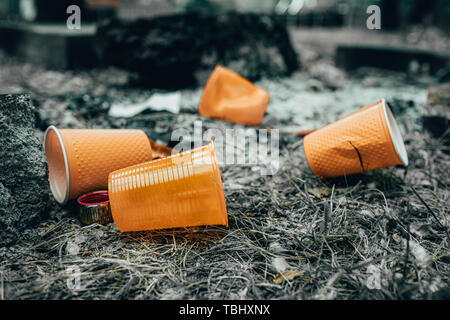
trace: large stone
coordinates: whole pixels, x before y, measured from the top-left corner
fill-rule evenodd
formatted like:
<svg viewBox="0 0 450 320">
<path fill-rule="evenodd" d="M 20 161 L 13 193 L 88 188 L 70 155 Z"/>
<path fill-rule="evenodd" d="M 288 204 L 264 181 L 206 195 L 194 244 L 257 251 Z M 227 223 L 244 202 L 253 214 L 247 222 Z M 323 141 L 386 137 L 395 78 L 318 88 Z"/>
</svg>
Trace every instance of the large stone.
<svg viewBox="0 0 450 320">
<path fill-rule="evenodd" d="M 201 12 L 193 12 L 132 21 L 111 20 L 100 25 L 97 32 L 99 51 L 103 56 L 103 62 L 135 72 L 138 76 L 138 81 L 147 87 L 168 88 L 173 89 L 203 85 L 214 67 L 219 64 L 229 68 L 252 81 L 257 80 L 264 76 L 281 76 L 288 75 L 299 68 L 298 56 L 293 48 L 286 27 L 267 16 L 233 13 L 216 14 Z"/>
<path fill-rule="evenodd" d="M 435 137 L 439 138 L 445 135 L 445 140 L 450 141 L 450 135 L 448 132 L 450 125 L 450 83 L 437 85 L 429 87 L 425 113 L 422 118 L 424 129 L 428 130 Z"/>
<path fill-rule="evenodd" d="M 97 54 L 95 50 L 95 25 L 89 25 L 84 26 L 79 30 L 69 30 L 65 24 L 43 24 L 9 23 L 0 23 L 0 48 L 9 54 L 36 65 L 41 65 L 47 68 L 54 69 L 66 69 L 91 68 L 98 65 Z"/>
<path fill-rule="evenodd" d="M 27 95 L 0 95 L 0 144 L 1 148 L 0 159 L 0 246 L 8 245 L 20 238 L 21 232 L 27 228 L 34 227 L 45 216 L 49 198 L 49 189 L 47 177 L 47 168 L 42 146 L 34 132 L 34 110 Z"/>
<path fill-rule="evenodd" d="M 449 55 L 427 50 L 399 47 L 363 45 L 340 45 L 336 51 L 336 65 L 348 71 L 353 71 L 362 67 L 370 67 L 397 71 L 404 72 L 436 74 L 450 62 L 450 57 Z"/>
</svg>

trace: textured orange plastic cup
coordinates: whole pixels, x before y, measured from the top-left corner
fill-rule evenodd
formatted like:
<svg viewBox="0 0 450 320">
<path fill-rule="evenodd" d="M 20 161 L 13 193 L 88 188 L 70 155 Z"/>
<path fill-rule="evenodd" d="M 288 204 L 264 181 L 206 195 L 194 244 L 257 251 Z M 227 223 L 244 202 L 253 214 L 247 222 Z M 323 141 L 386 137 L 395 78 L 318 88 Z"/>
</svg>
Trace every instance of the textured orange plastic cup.
<svg viewBox="0 0 450 320">
<path fill-rule="evenodd" d="M 73 199 L 85 193 L 97 190 L 106 189 L 108 185 L 108 174 L 117 169 L 152 160 L 152 151 L 149 139 L 143 131 L 139 130 L 67 129 L 58 129 L 51 125 L 45 133 L 44 146 L 48 164 L 50 188 L 55 199 L 61 204 L 65 204 L 68 200 Z"/>
<path fill-rule="evenodd" d="M 111 173 L 109 177 L 109 195 L 112 215 L 114 222 L 120 231 L 138 231 L 208 225 L 223 225 L 228 226 L 228 220 L 220 172 L 215 151 L 214 145 L 211 141 L 208 145 L 168 157 L 118 170 Z"/>
<path fill-rule="evenodd" d="M 198 111 L 202 116 L 247 125 L 259 125 L 262 121 L 269 102 L 269 94 L 246 79 L 236 73 L 221 66 L 217 66 L 213 71 L 205 86 L 199 106 Z"/>
<path fill-rule="evenodd" d="M 408 166 L 408 159 L 403 140 L 395 120 L 384 99 L 376 103 L 362 108 L 343 118 L 315 131 L 304 138 L 304 151 L 310 168 L 314 174 L 320 178 L 329 178 L 360 173 L 367 171 L 398 165 Z"/>
</svg>

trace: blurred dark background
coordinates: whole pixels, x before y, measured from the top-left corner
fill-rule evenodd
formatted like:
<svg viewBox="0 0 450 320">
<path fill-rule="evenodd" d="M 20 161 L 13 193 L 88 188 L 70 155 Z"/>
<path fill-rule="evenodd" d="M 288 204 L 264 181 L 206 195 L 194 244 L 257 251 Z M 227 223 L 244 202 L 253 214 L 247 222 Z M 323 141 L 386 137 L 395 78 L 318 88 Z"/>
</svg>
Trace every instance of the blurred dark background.
<svg viewBox="0 0 450 320">
<path fill-rule="evenodd" d="M 446 0 L 249 0 L 243 1 L 231 0 L 88 0 L 0 0 L 0 17 L 1 21 L 58 22 L 63 22 L 67 19 L 66 8 L 70 5 L 77 5 L 82 9 L 84 21 L 97 21 L 102 18 L 116 14 L 121 18 L 130 19 L 193 11 L 206 11 L 218 13 L 233 10 L 243 13 L 255 13 L 263 15 L 273 15 L 291 25 L 321 26 L 364 27 L 366 18 L 366 8 L 371 5 L 378 5 L 383 13 L 383 29 L 392 29 L 401 28 L 414 24 L 423 24 L 437 26 L 448 29 L 450 25 L 450 1 Z"/>
<path fill-rule="evenodd" d="M 450 81 L 450 0 L 167 0 L 0 0 L 0 93 L 31 93 L 36 105 L 41 105 L 39 127 L 43 129 L 58 117 L 51 116 L 49 101 L 56 98 L 60 112 L 87 110 L 82 118 L 90 119 L 107 113 L 111 104 L 117 101 L 138 102 L 157 91 L 195 90 L 191 100 L 183 96 L 184 111 L 195 112 L 200 93 L 214 67 L 221 64 L 271 92 L 271 104 L 267 124 L 291 121 L 308 129 L 331 121 L 346 112 L 382 97 L 401 102 L 397 110 L 415 110 L 417 120 L 426 103 L 426 94 L 429 86 Z M 81 7 L 80 29 L 69 29 L 66 23 L 71 14 L 66 11 L 71 4 Z M 370 5 L 379 5 L 381 28 L 374 30 L 367 28 L 367 21 L 372 14 L 367 10 Z M 74 117 L 63 125 L 82 126 Z M 298 108 L 297 101 L 303 101 L 308 108 Z M 442 126 L 441 135 L 447 124 L 446 116 Z M 107 117 L 108 126 L 113 125 Z"/>
<path fill-rule="evenodd" d="M 265 76 L 287 76 L 301 68 L 302 50 L 299 43 L 305 40 L 320 43 L 322 54 L 334 53 L 336 44 L 390 45 L 446 51 L 448 44 L 440 39 L 447 36 L 450 25 L 450 1 L 444 0 L 251 0 L 244 1 L 232 0 L 80 0 L 0 0 L 0 48 L 9 54 L 46 67 L 59 69 L 90 68 L 112 65 L 136 73 L 136 82 L 148 87 L 173 88 L 195 87 L 203 82 L 213 66 L 217 64 L 227 65 L 251 80 L 257 80 Z M 381 8 L 381 30 L 372 30 L 368 33 L 366 22 L 370 14 L 366 10 L 372 4 Z M 81 29 L 69 30 L 65 23 L 71 14 L 65 11 L 72 4 L 81 8 Z M 150 73 L 161 74 L 156 81 Z M 324 36 L 324 29 L 333 30 Z"/>
</svg>

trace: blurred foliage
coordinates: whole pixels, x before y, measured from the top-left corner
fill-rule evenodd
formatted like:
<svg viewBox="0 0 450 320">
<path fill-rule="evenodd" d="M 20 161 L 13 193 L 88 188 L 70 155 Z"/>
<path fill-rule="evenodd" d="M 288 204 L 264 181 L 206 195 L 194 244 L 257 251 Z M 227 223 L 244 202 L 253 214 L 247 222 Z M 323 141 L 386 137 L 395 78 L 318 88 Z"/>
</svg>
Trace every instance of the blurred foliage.
<svg viewBox="0 0 450 320">
<path fill-rule="evenodd" d="M 219 11 L 236 10 L 242 12 L 250 12 L 281 15 L 294 17 L 312 13 L 326 15 L 332 13 L 340 14 L 344 25 L 359 25 L 366 19 L 367 15 L 366 9 L 371 5 L 379 5 L 382 11 L 383 19 L 385 19 L 387 28 L 396 28 L 411 24 L 434 24 L 448 27 L 450 24 L 450 1 L 446 0 L 248 0 L 244 1 L 238 0 L 174 0 L 179 6 L 186 10 L 208 10 L 216 12 Z"/>
<path fill-rule="evenodd" d="M 435 25 L 450 28 L 450 0 L 445 0 L 122 0 L 124 7 L 131 7 L 135 6 L 140 9 L 145 8 L 153 12 L 156 7 L 169 7 L 176 11 L 196 11 L 221 12 L 233 10 L 245 13 L 272 14 L 289 18 L 291 23 L 300 25 L 343 26 L 364 26 L 367 15 L 366 9 L 371 5 L 377 5 L 381 7 L 383 19 L 387 22 L 384 27 L 393 29 L 413 24 Z M 16 19 L 19 15 L 19 0 L 0 0 L 0 19 Z M 54 0 L 29 0 L 38 3 L 50 3 L 54 4 Z M 312 20 L 315 23 L 296 21 L 297 19 Z M 326 23 L 331 20 L 342 21 L 336 25 L 336 22 Z M 59 0 L 58 3 L 62 3 L 68 0 Z M 80 4 L 84 0 L 77 0 Z M 307 17 L 314 14 L 314 17 Z"/>
</svg>

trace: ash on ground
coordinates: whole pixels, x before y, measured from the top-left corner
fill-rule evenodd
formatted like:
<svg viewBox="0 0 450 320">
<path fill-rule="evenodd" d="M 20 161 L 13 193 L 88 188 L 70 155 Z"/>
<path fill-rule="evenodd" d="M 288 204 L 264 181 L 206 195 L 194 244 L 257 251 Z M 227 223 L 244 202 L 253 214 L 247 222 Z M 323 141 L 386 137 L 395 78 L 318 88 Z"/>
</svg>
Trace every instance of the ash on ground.
<svg viewBox="0 0 450 320">
<path fill-rule="evenodd" d="M 262 127 L 306 129 L 316 128 L 381 98 L 386 98 L 401 127 L 410 161 L 410 168 L 390 168 L 339 179 L 321 181 L 311 173 L 306 162 L 301 138 L 291 134 L 280 134 L 280 170 L 273 176 L 262 176 L 256 167 L 222 165 L 221 169 L 230 227 L 131 233 L 120 233 L 113 224 L 83 226 L 78 219 L 75 204 L 64 207 L 50 202 L 49 218 L 34 229 L 29 229 L 15 245 L 0 248 L 0 294 L 2 299 L 310 299 L 424 299 L 448 298 L 448 284 L 450 279 L 448 198 L 450 151 L 442 138 L 434 138 L 423 132 L 420 120 L 426 101 L 428 87 L 437 81 L 434 77 L 366 69 L 350 74 L 336 68 L 325 50 L 321 51 L 312 43 L 295 42 L 303 62 L 304 70 L 284 78 L 265 78 L 255 83 L 271 93 L 271 101 Z M 147 110 L 130 118 L 112 118 L 108 113 L 113 103 L 131 104 L 145 101 L 155 92 L 166 92 L 128 86 L 129 73 L 114 68 L 85 71 L 52 71 L 17 61 L 2 54 L 0 58 L 0 92 L 30 93 L 36 112 L 36 134 L 42 140 L 44 130 L 51 124 L 64 128 L 142 128 L 152 140 L 171 144 L 171 131 L 181 127 L 192 133 L 195 120 L 202 120 L 205 127 L 224 130 L 243 126 L 202 118 L 195 112 L 203 88 L 180 90 L 180 113 Z"/>
</svg>

